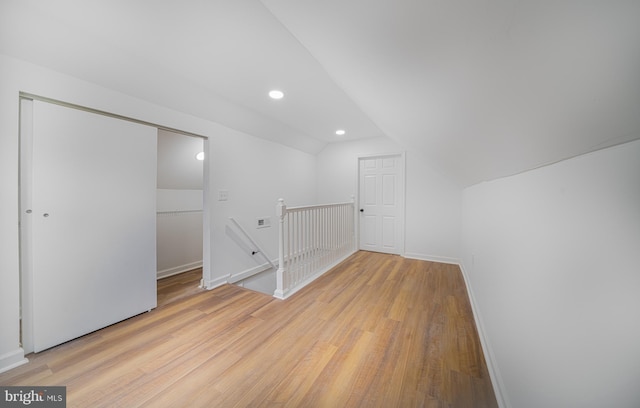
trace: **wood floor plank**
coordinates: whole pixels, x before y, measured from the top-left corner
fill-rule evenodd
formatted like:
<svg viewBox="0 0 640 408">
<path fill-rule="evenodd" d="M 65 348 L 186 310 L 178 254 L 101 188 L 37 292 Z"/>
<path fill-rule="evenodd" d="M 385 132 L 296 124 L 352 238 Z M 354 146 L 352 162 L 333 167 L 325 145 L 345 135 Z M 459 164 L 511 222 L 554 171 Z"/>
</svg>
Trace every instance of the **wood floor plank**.
<svg viewBox="0 0 640 408">
<path fill-rule="evenodd" d="M 212 407 L 488 407 L 497 407 L 461 272 L 457 266 L 360 251 L 285 301 L 232 285 L 225 285 L 210 291 L 198 290 L 199 272 L 162 279 L 158 284 L 160 301 L 157 309 L 40 353 L 29 355 L 30 363 L 0 375 L 1 385 L 67 385 L 68 407 Z"/>
<path fill-rule="evenodd" d="M 193 270 L 158 280 L 157 283 L 158 294 L 157 299 L 158 307 L 182 298 L 205 290 L 199 287 L 199 285 L 202 278 L 202 268 L 198 268 Z"/>
<path fill-rule="evenodd" d="M 329 362 L 333 357 L 338 349 L 337 347 L 326 342 L 318 341 L 311 347 L 309 351 L 294 367 L 288 375 L 283 378 L 278 385 L 273 388 L 262 401 L 257 401 L 256 406 L 261 406 L 266 407 L 270 406 L 297 407 L 303 406 L 301 401 L 311 390 L 318 377 L 324 370 Z"/>
</svg>

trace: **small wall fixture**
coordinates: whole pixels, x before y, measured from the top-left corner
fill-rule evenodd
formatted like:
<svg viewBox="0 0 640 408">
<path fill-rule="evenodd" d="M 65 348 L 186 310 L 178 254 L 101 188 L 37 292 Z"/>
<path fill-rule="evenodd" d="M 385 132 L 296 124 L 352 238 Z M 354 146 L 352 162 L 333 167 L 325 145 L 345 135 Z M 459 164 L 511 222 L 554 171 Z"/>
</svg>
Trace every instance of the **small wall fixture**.
<svg viewBox="0 0 640 408">
<path fill-rule="evenodd" d="M 284 93 L 282 91 L 278 90 L 272 90 L 269 92 L 269 96 L 273 99 L 274 99 L 278 100 L 283 98 L 284 97 Z"/>
<path fill-rule="evenodd" d="M 338 129 L 340 130 L 336 130 L 335 134 L 339 136 L 345 135 L 346 133 L 346 131 L 342 129 Z"/>
<path fill-rule="evenodd" d="M 203 161 L 205 156 L 204 157 L 204 152 L 200 152 L 196 154 L 195 158 L 198 160 Z"/>
</svg>

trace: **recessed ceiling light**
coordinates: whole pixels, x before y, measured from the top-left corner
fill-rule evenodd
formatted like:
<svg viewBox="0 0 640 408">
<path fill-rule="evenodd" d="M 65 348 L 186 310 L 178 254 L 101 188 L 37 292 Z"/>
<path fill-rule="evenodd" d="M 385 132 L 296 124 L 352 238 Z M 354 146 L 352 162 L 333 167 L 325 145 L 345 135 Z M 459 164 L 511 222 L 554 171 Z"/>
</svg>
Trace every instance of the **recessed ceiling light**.
<svg viewBox="0 0 640 408">
<path fill-rule="evenodd" d="M 340 130 L 336 130 L 335 134 L 341 136 L 346 134 L 346 131 L 342 129 L 338 129 Z"/>
<path fill-rule="evenodd" d="M 284 94 L 282 91 L 278 90 L 272 90 L 269 92 L 269 96 L 273 99 L 277 99 L 275 100 L 282 99 L 284 95 Z"/>
<path fill-rule="evenodd" d="M 197 160 L 203 161 L 204 159 L 204 152 L 200 152 L 195 156 Z"/>
</svg>

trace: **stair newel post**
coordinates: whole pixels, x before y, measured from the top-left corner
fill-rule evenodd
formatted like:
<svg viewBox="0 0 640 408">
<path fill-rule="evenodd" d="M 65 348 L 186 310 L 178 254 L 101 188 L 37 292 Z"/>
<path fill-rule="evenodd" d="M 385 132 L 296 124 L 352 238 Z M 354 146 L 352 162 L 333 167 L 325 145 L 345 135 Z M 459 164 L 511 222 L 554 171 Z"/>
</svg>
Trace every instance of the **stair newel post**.
<svg viewBox="0 0 640 408">
<path fill-rule="evenodd" d="M 276 207 L 276 213 L 279 219 L 279 236 L 278 265 L 278 269 L 276 275 L 276 289 L 274 296 L 283 299 L 285 292 L 285 283 L 284 275 L 286 272 L 284 254 L 284 221 L 286 213 L 286 206 L 284 199 L 280 198 Z"/>
</svg>

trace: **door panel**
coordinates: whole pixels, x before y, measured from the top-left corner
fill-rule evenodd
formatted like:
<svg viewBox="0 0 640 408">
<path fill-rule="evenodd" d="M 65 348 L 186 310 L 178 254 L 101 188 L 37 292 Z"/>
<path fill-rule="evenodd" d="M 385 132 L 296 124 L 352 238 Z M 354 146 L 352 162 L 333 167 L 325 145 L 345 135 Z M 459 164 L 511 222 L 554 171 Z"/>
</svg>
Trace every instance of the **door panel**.
<svg viewBox="0 0 640 408">
<path fill-rule="evenodd" d="M 363 244 L 369 247 L 377 247 L 377 233 L 376 228 L 377 220 L 375 216 L 369 216 L 365 215 L 362 219 L 362 230 L 361 239 Z"/>
<path fill-rule="evenodd" d="M 382 224 L 383 234 L 382 233 L 383 241 L 383 248 L 392 251 L 396 248 L 395 235 L 396 217 L 383 216 L 382 220 Z"/>
<path fill-rule="evenodd" d="M 33 349 L 37 352 L 154 308 L 156 304 L 156 156 L 157 130 L 151 127 L 35 100 L 33 106 L 31 213 L 30 246 L 27 250 L 32 263 L 31 278 Z"/>
<path fill-rule="evenodd" d="M 364 180 L 365 185 L 364 204 L 367 205 L 376 205 L 377 196 L 376 191 L 376 182 L 377 180 L 375 176 L 365 175 Z"/>
<path fill-rule="evenodd" d="M 397 176 L 394 173 L 393 175 L 383 174 L 382 177 L 382 205 L 387 206 L 394 206 L 396 203 L 396 198 L 397 200 L 395 186 Z"/>
<path fill-rule="evenodd" d="M 366 158 L 360 159 L 359 170 L 359 191 L 361 215 L 360 222 L 360 249 L 387 253 L 402 254 L 404 218 L 403 214 L 404 192 L 403 187 L 404 181 L 403 160 L 401 155 L 392 155 L 373 158 Z"/>
</svg>

